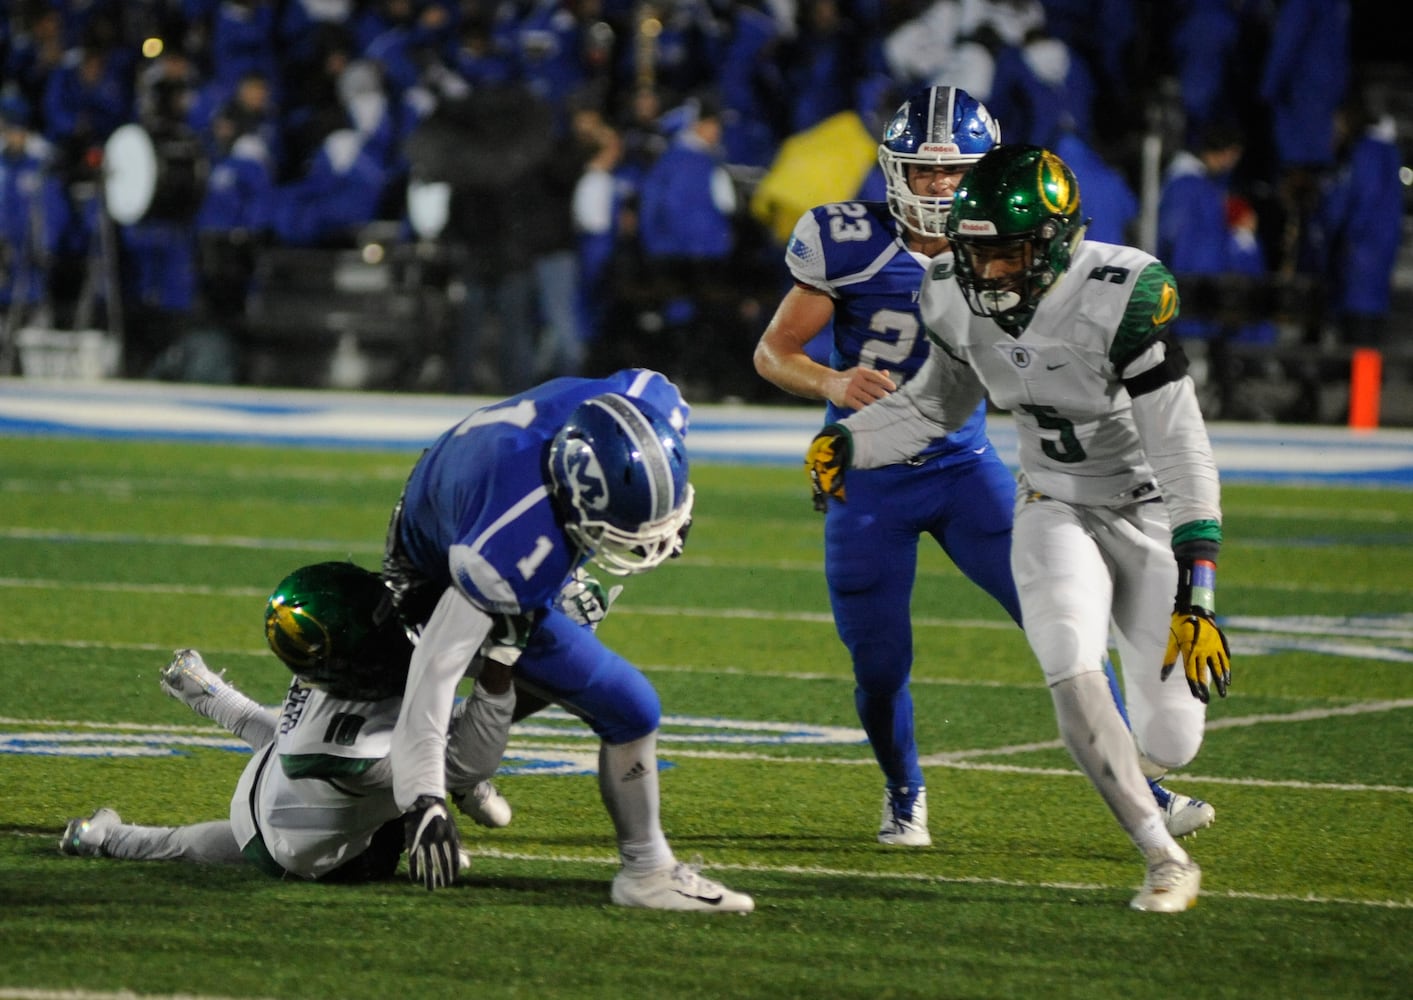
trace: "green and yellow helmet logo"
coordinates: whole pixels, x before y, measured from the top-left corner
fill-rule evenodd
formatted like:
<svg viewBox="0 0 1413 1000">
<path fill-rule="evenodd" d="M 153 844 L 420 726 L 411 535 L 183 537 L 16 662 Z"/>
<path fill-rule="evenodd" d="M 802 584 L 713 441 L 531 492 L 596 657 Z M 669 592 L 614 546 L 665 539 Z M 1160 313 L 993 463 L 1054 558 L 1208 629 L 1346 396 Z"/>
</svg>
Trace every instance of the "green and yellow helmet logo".
<svg viewBox="0 0 1413 1000">
<path fill-rule="evenodd" d="M 1164 282 L 1162 286 L 1152 320 L 1153 327 L 1160 327 L 1169 323 L 1176 317 L 1178 306 L 1178 297 L 1176 288 L 1170 282 Z"/>
<path fill-rule="evenodd" d="M 1073 174 L 1058 156 L 1049 150 L 1043 150 L 1035 159 L 1037 193 L 1041 204 L 1048 213 L 1072 218 L 1078 213 L 1080 205 L 1079 190 Z"/>
<path fill-rule="evenodd" d="M 278 657 L 296 672 L 323 667 L 330 652 L 331 638 L 328 628 L 310 613 L 307 608 L 288 599 L 287 595 L 276 592 L 268 601 L 265 618 L 265 629 L 267 641 Z"/>
</svg>

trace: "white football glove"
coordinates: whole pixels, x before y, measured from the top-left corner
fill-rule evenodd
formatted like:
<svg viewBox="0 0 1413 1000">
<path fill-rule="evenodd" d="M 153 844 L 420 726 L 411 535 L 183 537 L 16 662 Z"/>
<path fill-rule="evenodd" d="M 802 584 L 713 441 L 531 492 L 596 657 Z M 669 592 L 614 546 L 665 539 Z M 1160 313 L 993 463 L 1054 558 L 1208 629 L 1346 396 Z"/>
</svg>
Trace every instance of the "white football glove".
<svg viewBox="0 0 1413 1000">
<path fill-rule="evenodd" d="M 595 630 L 606 616 L 612 604 L 623 590 L 623 585 L 618 585 L 606 590 L 598 580 L 581 567 L 576 570 L 559 594 L 558 608 L 578 624 Z"/>
</svg>

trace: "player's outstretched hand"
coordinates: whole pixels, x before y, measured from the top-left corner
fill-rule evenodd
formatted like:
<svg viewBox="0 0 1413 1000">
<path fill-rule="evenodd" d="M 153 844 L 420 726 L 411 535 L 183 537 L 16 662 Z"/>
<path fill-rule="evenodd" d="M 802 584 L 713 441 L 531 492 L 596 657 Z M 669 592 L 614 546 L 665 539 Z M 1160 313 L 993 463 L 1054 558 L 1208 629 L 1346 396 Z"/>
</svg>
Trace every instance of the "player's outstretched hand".
<svg viewBox="0 0 1413 1000">
<path fill-rule="evenodd" d="M 421 884 L 429 891 L 450 886 L 456 879 L 460 865 L 460 844 L 458 831 L 450 816 L 444 799 L 424 794 L 416 800 L 412 808 L 403 816 L 405 842 L 408 854 L 409 874 L 412 881 Z"/>
<path fill-rule="evenodd" d="M 828 424 L 812 440 L 806 454 L 805 466 L 811 485 L 813 505 L 817 511 L 825 512 L 830 497 L 841 502 L 845 501 L 844 476 L 852 455 L 852 440 L 848 430 L 837 424 Z"/>
<path fill-rule="evenodd" d="M 1188 685 L 1193 696 L 1204 703 L 1209 702 L 1208 676 L 1219 696 L 1226 697 L 1230 678 L 1230 655 L 1227 639 L 1212 617 L 1200 608 L 1188 612 L 1174 611 L 1171 620 L 1169 640 L 1160 675 L 1162 680 L 1166 680 L 1174 668 L 1177 658 L 1181 656 Z"/>
</svg>

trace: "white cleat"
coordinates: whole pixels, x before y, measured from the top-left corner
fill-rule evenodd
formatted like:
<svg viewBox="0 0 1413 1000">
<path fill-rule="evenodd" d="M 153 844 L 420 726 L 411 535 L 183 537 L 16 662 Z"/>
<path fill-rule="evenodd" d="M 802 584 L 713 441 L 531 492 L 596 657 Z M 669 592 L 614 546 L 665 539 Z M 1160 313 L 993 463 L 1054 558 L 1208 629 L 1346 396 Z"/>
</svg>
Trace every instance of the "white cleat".
<svg viewBox="0 0 1413 1000">
<path fill-rule="evenodd" d="M 700 875 L 697 864 L 676 863 L 642 876 L 622 869 L 612 881 L 611 900 L 616 905 L 662 910 L 711 912 L 750 913 L 755 908 L 752 896 L 731 890 L 719 883 Z"/>
<path fill-rule="evenodd" d="M 111 830 L 121 823 L 120 815 L 107 807 L 96 810 L 90 817 L 70 819 L 58 843 L 60 853 L 72 856 L 99 857 L 104 855 L 103 847 Z"/>
<path fill-rule="evenodd" d="M 181 649 L 175 651 L 172 660 L 161 670 L 159 683 L 164 693 L 182 702 L 197 713 L 207 717 L 207 706 L 219 692 L 230 686 L 221 675 L 210 669 L 195 649 Z"/>
<path fill-rule="evenodd" d="M 1163 807 L 1164 821 L 1169 834 L 1175 838 L 1185 837 L 1211 825 L 1216 817 L 1214 807 L 1205 801 L 1170 792 L 1167 803 Z"/>
<path fill-rule="evenodd" d="M 928 817 L 926 788 L 919 790 L 910 815 L 905 815 L 900 812 L 892 795 L 885 789 L 878 839 L 880 843 L 892 846 L 925 847 L 932 845 L 932 839 L 928 830 Z"/>
<path fill-rule="evenodd" d="M 1149 865 L 1143 885 L 1139 893 L 1130 902 L 1132 909 L 1149 912 L 1178 913 L 1194 907 L 1197 903 L 1201 879 L 1201 869 L 1195 862 L 1167 859 Z"/>
<path fill-rule="evenodd" d="M 471 789 L 451 792 L 450 797 L 459 810 L 479 825 L 490 828 L 502 828 L 509 825 L 513 815 L 511 806 L 490 780 L 480 782 Z"/>
</svg>

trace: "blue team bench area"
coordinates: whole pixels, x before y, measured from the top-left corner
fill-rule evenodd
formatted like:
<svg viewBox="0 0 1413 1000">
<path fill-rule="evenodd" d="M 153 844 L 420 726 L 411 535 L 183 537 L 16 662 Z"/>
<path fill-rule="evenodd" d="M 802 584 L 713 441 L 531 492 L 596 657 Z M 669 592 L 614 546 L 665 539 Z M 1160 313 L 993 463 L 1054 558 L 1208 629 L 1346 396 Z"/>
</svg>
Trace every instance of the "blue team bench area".
<svg viewBox="0 0 1413 1000">
<path fill-rule="evenodd" d="M 374 449 L 419 449 L 490 398 L 424 394 L 272 389 L 126 381 L 0 378 L 0 433 L 9 436 L 68 436 Z M 1216 422 L 1209 425 L 1218 463 L 1226 482 L 1297 482 L 1413 488 L 1413 430 L 1387 428 L 1361 430 L 1340 426 Z M 822 420 L 817 407 L 705 404 L 693 406 L 688 443 L 694 461 L 799 466 L 806 446 Z M 1010 417 L 995 413 L 990 420 L 991 441 L 1014 468 L 1016 441 Z"/>
</svg>

